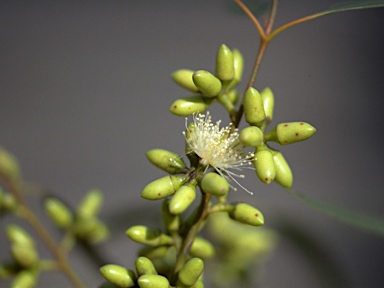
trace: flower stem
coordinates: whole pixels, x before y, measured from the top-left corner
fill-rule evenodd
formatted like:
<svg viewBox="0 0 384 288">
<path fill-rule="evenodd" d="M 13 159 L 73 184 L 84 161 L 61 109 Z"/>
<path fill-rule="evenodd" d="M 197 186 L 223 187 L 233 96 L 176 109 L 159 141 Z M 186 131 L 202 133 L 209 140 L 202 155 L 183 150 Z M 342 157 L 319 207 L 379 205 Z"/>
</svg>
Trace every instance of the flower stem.
<svg viewBox="0 0 384 288">
<path fill-rule="evenodd" d="M 59 247 L 45 228 L 31 209 L 30 209 L 21 192 L 20 192 L 18 183 L 14 183 L 5 176 L 0 173 L 0 179 L 3 184 L 7 187 L 9 191 L 15 198 L 18 204 L 23 217 L 33 228 L 37 234 L 45 244 L 52 253 L 56 259 L 57 263 L 57 267 L 63 272 L 76 288 L 82 288 L 86 286 L 84 285 L 70 265 L 67 259 L 67 255 L 64 250 Z"/>
</svg>

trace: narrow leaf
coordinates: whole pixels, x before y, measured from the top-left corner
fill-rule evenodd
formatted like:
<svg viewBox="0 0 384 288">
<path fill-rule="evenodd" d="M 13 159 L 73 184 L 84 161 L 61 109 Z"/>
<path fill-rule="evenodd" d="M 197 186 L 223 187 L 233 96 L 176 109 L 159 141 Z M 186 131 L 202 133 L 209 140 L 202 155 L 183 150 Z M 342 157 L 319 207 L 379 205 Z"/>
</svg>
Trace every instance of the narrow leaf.
<svg viewBox="0 0 384 288">
<path fill-rule="evenodd" d="M 369 232 L 371 232 L 384 238 L 384 219 L 374 217 L 361 213 L 323 201 L 306 196 L 303 195 L 291 189 L 287 189 L 293 196 L 301 201 L 307 205 L 317 210 L 322 213 L 331 217 L 341 222 Z"/>
</svg>

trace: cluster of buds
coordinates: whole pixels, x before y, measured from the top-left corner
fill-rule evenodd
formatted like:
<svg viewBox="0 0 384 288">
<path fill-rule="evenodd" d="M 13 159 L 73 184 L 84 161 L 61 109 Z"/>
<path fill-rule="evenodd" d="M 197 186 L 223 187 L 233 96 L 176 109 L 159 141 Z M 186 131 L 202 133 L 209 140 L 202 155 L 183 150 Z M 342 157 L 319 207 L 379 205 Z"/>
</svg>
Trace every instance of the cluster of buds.
<svg viewBox="0 0 384 288">
<path fill-rule="evenodd" d="M 100 209 L 103 200 L 101 191 L 97 189 L 91 189 L 87 193 L 80 203 L 75 212 L 74 212 L 62 201 L 55 197 L 47 197 L 44 202 L 44 206 L 47 214 L 56 226 L 64 230 L 75 239 L 92 244 L 98 243 L 106 239 L 109 234 L 107 226 L 99 219 L 97 215 Z"/>
</svg>

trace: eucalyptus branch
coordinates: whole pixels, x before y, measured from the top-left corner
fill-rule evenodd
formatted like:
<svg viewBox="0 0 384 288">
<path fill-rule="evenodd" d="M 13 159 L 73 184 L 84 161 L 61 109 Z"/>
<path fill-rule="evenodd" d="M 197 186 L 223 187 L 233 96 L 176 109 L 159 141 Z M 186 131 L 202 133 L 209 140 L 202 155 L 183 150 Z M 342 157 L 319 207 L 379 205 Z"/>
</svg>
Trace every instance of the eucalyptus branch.
<svg viewBox="0 0 384 288">
<path fill-rule="evenodd" d="M 17 201 L 20 211 L 24 219 L 28 222 L 56 259 L 56 264 L 58 268 L 63 272 L 76 288 L 81 288 L 85 287 L 85 286 L 72 268 L 67 259 L 67 255 L 65 251 L 58 245 L 56 243 L 43 225 L 38 218 L 30 208 L 19 189 L 18 185 L 12 181 L 5 175 L 0 172 L 0 180 Z"/>
</svg>

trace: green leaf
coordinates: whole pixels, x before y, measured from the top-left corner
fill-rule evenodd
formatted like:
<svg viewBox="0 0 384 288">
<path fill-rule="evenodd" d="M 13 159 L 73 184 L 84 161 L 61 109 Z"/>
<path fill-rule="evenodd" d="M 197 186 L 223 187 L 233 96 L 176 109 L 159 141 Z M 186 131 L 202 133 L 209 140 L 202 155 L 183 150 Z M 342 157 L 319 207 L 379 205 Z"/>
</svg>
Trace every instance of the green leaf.
<svg viewBox="0 0 384 288">
<path fill-rule="evenodd" d="M 305 196 L 291 189 L 287 189 L 293 196 L 301 201 L 307 205 L 317 210 L 322 213 L 331 217 L 341 222 L 366 231 L 371 232 L 384 238 L 384 219 L 375 217 L 361 213 L 320 200 Z"/>
</svg>

